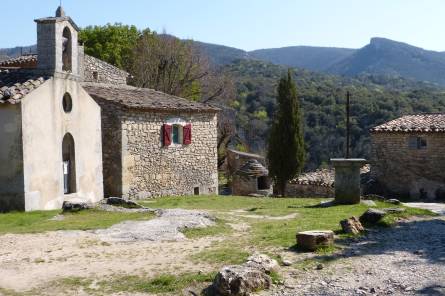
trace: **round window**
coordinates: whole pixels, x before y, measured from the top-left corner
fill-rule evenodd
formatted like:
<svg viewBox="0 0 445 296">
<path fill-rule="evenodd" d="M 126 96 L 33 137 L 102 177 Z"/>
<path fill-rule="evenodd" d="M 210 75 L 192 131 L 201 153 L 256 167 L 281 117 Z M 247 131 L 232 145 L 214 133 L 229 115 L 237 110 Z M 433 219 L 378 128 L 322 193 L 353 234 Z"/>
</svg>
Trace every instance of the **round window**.
<svg viewBox="0 0 445 296">
<path fill-rule="evenodd" d="M 72 108 L 72 101 L 71 97 L 67 92 L 63 97 L 63 110 L 67 113 L 71 112 Z"/>
</svg>

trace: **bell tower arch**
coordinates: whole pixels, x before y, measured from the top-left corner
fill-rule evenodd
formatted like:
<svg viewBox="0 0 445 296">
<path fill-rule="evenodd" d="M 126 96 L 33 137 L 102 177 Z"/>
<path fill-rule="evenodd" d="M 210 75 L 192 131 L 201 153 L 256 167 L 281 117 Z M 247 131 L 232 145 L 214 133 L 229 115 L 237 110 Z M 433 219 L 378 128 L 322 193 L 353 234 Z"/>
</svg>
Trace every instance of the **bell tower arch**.
<svg viewBox="0 0 445 296">
<path fill-rule="evenodd" d="M 49 74 L 59 73 L 79 76 L 79 55 L 78 34 L 79 28 L 69 16 L 66 16 L 65 12 L 61 6 L 59 6 L 54 17 L 41 18 L 34 21 L 37 23 L 37 45 L 38 61 L 37 68 Z"/>
</svg>

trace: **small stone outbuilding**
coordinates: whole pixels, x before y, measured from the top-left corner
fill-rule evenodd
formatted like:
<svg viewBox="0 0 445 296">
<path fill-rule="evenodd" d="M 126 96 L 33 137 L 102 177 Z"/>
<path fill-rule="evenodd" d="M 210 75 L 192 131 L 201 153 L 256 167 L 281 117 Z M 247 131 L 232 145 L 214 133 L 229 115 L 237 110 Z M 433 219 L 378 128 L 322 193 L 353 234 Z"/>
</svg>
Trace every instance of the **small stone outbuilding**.
<svg viewBox="0 0 445 296">
<path fill-rule="evenodd" d="M 437 200 L 445 200 L 445 113 L 423 114 L 407 115 L 375 127 L 371 131 L 372 150 L 371 155 L 371 176 L 373 183 L 371 190 L 377 194 L 404 199 Z"/>
<path fill-rule="evenodd" d="M 227 155 L 228 169 L 232 178 L 231 185 L 233 195 L 261 195 L 268 196 L 272 194 L 272 183 L 269 177 L 269 173 L 265 165 L 265 159 L 260 155 L 242 152 L 234 150 L 228 150 Z"/>
</svg>

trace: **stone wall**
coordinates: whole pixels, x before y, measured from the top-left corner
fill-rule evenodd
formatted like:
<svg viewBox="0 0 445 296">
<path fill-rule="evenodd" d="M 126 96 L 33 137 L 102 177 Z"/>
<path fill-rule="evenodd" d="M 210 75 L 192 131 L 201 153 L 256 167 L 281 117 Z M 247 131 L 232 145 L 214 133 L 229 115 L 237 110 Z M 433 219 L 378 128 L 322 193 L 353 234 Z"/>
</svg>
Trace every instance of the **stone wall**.
<svg viewBox="0 0 445 296">
<path fill-rule="evenodd" d="M 0 213 L 9 210 L 25 210 L 24 191 L 23 158 L 22 135 L 21 122 L 22 124 L 21 111 L 21 106 L 18 104 L 0 104 L 0 177 Z"/>
<path fill-rule="evenodd" d="M 393 196 L 405 199 L 425 199 L 429 200 L 440 199 L 444 199 L 445 195 L 445 133 L 411 133 L 381 132 L 381 133 L 371 133 L 372 148 L 371 153 L 371 178 L 375 180 L 377 185 L 376 193 L 385 195 L 389 197 Z M 409 137 L 421 137 L 426 139 L 427 145 L 424 149 L 413 149 L 408 147 Z"/>
<path fill-rule="evenodd" d="M 99 59 L 92 57 L 88 55 L 84 55 L 83 59 L 84 61 L 83 68 L 84 66 L 84 73 L 83 80 L 87 82 L 109 83 L 110 84 L 117 85 L 115 84 L 121 85 L 121 84 L 125 85 L 127 82 L 128 73 L 118 68 Z"/>
<path fill-rule="evenodd" d="M 286 196 L 293 197 L 326 197 L 333 198 L 335 194 L 334 193 L 334 187 L 329 186 L 325 186 L 310 184 L 287 184 L 286 191 Z"/>
<path fill-rule="evenodd" d="M 125 108 L 109 102 L 98 100 L 102 107 L 103 152 L 104 170 L 104 184 L 105 196 L 121 196 L 135 199 L 175 195 L 187 195 L 194 194 L 195 188 L 199 188 L 199 194 L 212 194 L 217 193 L 218 184 L 217 161 L 217 117 L 215 113 L 191 113 L 185 112 L 171 113 L 151 111 L 144 112 Z M 162 125 L 171 118 L 180 118 L 192 124 L 192 144 L 164 147 L 162 145 L 161 137 Z"/>
</svg>

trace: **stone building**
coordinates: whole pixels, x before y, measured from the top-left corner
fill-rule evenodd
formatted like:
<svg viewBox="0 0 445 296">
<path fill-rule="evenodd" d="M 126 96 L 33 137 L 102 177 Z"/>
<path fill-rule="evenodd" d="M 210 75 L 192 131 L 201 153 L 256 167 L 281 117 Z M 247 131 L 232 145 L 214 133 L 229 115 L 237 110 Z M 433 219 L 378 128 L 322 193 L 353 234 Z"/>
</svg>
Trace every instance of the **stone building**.
<svg viewBox="0 0 445 296">
<path fill-rule="evenodd" d="M 268 175 L 269 173 L 265 165 L 266 165 L 264 157 L 256 154 L 242 152 L 234 150 L 227 150 L 227 167 L 229 174 L 232 178 L 231 184 L 232 194 L 237 195 L 261 195 L 268 196 L 272 194 L 272 183 Z"/>
<path fill-rule="evenodd" d="M 61 207 L 64 201 L 76 198 L 84 201 L 97 202 L 105 196 L 121 196 L 131 198 L 142 198 L 154 196 L 215 193 L 218 186 L 217 165 L 217 109 L 209 106 L 151 90 L 134 88 L 126 84 L 128 73 L 96 58 L 86 55 L 78 40 L 78 28 L 72 19 L 59 6 L 55 17 L 37 19 L 37 55 L 28 55 L 0 62 L 0 211 L 15 209 L 20 210 L 56 209 Z"/>
<path fill-rule="evenodd" d="M 402 199 L 445 200 L 445 114 L 419 114 L 404 116 L 375 127 L 371 131 L 372 150 L 371 155 L 371 177 L 374 181 L 372 188 L 373 193 L 381 194 L 390 197 L 397 197 Z"/>
</svg>

